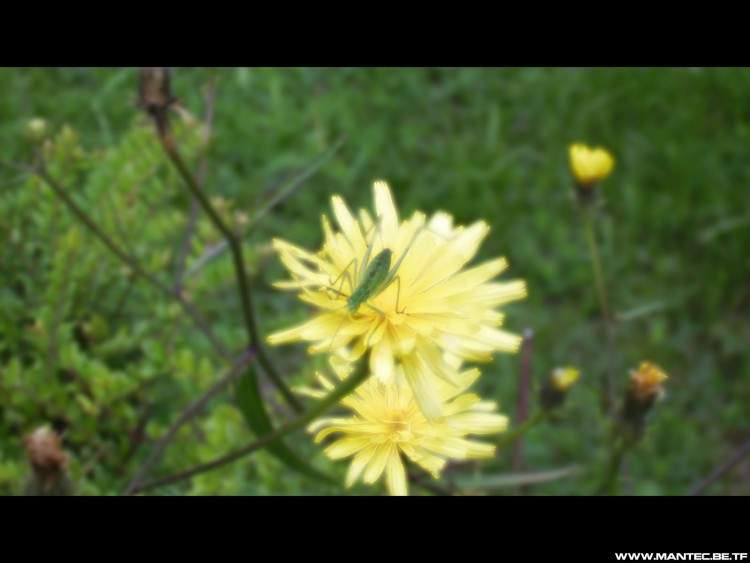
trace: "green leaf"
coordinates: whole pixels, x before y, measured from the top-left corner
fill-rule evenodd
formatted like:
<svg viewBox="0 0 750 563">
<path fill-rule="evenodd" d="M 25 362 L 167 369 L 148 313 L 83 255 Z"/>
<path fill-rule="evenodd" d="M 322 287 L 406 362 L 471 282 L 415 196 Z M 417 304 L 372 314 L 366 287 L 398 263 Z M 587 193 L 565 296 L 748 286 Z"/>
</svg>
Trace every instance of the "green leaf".
<svg viewBox="0 0 750 563">
<path fill-rule="evenodd" d="M 16 385 L 21 381 L 22 368 L 18 357 L 13 357 L 5 368 L 6 369 L 0 369 L 0 378 L 6 386 L 10 387 Z"/>
<path fill-rule="evenodd" d="M 713 241 L 713 239 L 719 236 L 750 224 L 750 216 L 741 216 L 739 217 L 725 218 L 714 225 L 703 230 L 698 237 L 698 241 L 703 244 L 707 244 Z"/>
<path fill-rule="evenodd" d="M 480 475 L 468 477 L 460 477 L 455 480 L 455 483 L 462 488 L 480 489 L 489 490 L 535 484 L 552 481 L 567 477 L 581 470 L 579 465 L 574 465 L 564 468 L 553 470 L 530 473 L 515 473 Z"/>
<path fill-rule="evenodd" d="M 616 312 L 617 321 L 624 322 L 632 320 L 663 310 L 673 304 L 662 300 L 657 302 L 649 303 L 624 312 Z"/>
<path fill-rule="evenodd" d="M 240 377 L 237 387 L 237 404 L 242 414 L 252 431 L 259 437 L 270 433 L 273 429 L 271 422 L 265 410 L 259 391 L 257 380 L 254 372 L 254 368 L 251 364 L 245 373 Z M 272 454 L 290 468 L 310 478 L 330 484 L 336 483 L 331 478 L 320 472 L 301 459 L 280 440 L 266 446 Z"/>
</svg>

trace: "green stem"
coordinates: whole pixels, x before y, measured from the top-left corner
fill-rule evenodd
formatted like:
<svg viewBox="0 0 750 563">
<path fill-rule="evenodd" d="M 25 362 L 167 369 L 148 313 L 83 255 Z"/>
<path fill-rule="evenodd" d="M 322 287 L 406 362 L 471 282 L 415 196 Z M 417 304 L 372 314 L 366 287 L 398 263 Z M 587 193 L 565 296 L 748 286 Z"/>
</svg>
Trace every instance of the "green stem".
<svg viewBox="0 0 750 563">
<path fill-rule="evenodd" d="M 587 242 L 590 254 L 598 293 L 603 315 L 605 321 L 608 322 L 610 318 L 610 310 L 605 288 L 604 279 L 598 246 L 594 231 L 593 224 L 590 211 L 584 211 L 584 228 Z"/>
<path fill-rule="evenodd" d="M 245 325 L 251 345 L 257 350 L 259 362 L 274 385 L 282 394 L 289 405 L 298 413 L 303 410 L 302 405 L 285 384 L 270 360 L 265 351 L 263 340 L 254 317 L 251 287 L 246 273 L 243 254 L 240 240 L 224 222 L 215 209 L 186 166 L 178 151 L 175 142 L 168 131 L 158 136 L 167 155 L 172 162 L 194 196 L 215 226 L 227 241 L 231 249 L 240 296 Z"/>
<path fill-rule="evenodd" d="M 516 427 L 512 430 L 504 434 L 497 443 L 497 447 L 500 448 L 504 447 L 512 443 L 525 434 L 529 430 L 538 424 L 544 417 L 544 413 L 542 410 L 538 410 L 534 415 L 522 424 Z"/>
<path fill-rule="evenodd" d="M 614 350 L 614 324 L 607 296 L 600 254 L 593 224 L 591 209 L 586 208 L 582 209 L 584 229 L 586 238 L 599 299 L 605 331 L 607 358 L 607 373 L 604 385 L 604 397 L 606 397 L 609 413 L 613 413 L 616 400 L 616 392 Z"/>
<path fill-rule="evenodd" d="M 600 490 L 601 494 L 608 494 L 611 496 L 616 496 L 618 491 L 618 479 L 623 458 L 626 451 L 626 448 L 620 440 L 614 447 L 611 453 L 607 469 L 602 486 Z"/>
<path fill-rule="evenodd" d="M 341 383 L 327 395 L 312 407 L 295 419 L 281 426 L 276 430 L 245 446 L 212 461 L 195 467 L 184 472 L 146 483 L 133 489 L 132 493 L 136 493 L 188 479 L 198 474 L 212 470 L 235 461 L 270 445 L 288 434 L 301 428 L 317 418 L 352 392 L 369 376 L 368 362 L 362 361 L 358 370 Z"/>
</svg>

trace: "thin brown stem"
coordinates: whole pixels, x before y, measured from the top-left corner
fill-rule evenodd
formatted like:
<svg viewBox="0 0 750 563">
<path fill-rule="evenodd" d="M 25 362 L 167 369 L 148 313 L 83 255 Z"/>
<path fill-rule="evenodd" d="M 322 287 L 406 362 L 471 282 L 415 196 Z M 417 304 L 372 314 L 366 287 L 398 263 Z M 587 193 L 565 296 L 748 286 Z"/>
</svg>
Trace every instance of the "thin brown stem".
<svg viewBox="0 0 750 563">
<path fill-rule="evenodd" d="M 516 416 L 516 422 L 519 426 L 526 421 L 528 409 L 528 397 L 531 380 L 531 363 L 533 351 L 533 329 L 527 328 L 524 333 L 521 368 Z M 522 470 L 524 454 L 523 437 L 521 437 L 514 443 L 513 462 L 513 469 L 518 472 Z"/>
<path fill-rule="evenodd" d="M 295 176 L 281 189 L 258 209 L 250 220 L 248 225 L 241 237 L 245 239 L 257 228 L 261 220 L 275 207 L 291 196 L 295 192 L 325 163 L 341 148 L 346 140 L 346 136 L 341 136 L 328 151 L 317 157 L 309 164 L 305 166 L 299 174 Z M 223 253 L 228 247 L 227 241 L 223 239 L 211 247 L 199 258 L 195 261 L 191 267 L 183 276 L 182 282 L 196 273 L 207 263 Z"/>
<path fill-rule="evenodd" d="M 600 304 L 605 333 L 605 342 L 607 362 L 606 378 L 603 385 L 605 401 L 609 413 L 613 417 L 616 401 L 615 346 L 615 326 L 607 296 L 601 258 L 593 224 L 592 215 L 593 211 L 589 208 L 584 208 L 582 212 L 585 233 Z"/>
<path fill-rule="evenodd" d="M 138 415 L 137 422 L 134 429 L 129 432 L 130 438 L 130 443 L 126 452 L 123 458 L 123 463 L 127 465 L 130 460 L 135 455 L 139 448 L 146 440 L 146 427 L 153 413 L 153 406 L 150 401 L 146 400 L 139 404 L 137 413 Z"/>
<path fill-rule="evenodd" d="M 744 458 L 746 455 L 750 454 L 750 440 L 734 451 L 732 455 L 715 469 L 705 478 L 686 493 L 687 496 L 698 496 L 702 494 L 716 481 L 725 474 Z"/>
<path fill-rule="evenodd" d="M 263 340 L 254 316 L 253 295 L 245 266 L 241 243 L 239 239 L 226 224 L 219 215 L 203 191 L 197 183 L 180 155 L 175 142 L 169 131 L 165 129 L 159 137 L 165 152 L 203 209 L 228 243 L 232 254 L 245 325 L 250 343 L 257 351 L 259 362 L 270 379 L 282 394 L 289 405 L 297 412 L 301 412 L 303 408 L 301 404 L 284 383 L 266 353 Z"/>
<path fill-rule="evenodd" d="M 249 444 L 212 461 L 174 475 L 148 482 L 134 489 L 131 493 L 136 493 L 186 480 L 194 476 L 234 462 L 273 443 L 294 431 L 298 430 L 317 418 L 352 392 L 369 376 L 369 371 L 366 367 L 368 362 L 361 362 L 360 368 L 314 405 L 296 418 Z"/>
<path fill-rule="evenodd" d="M 106 234 L 91 218 L 70 196 L 61 184 L 42 167 L 36 168 L 23 168 L 35 174 L 46 183 L 63 202 L 79 221 L 83 223 L 109 250 L 113 254 L 123 262 L 137 275 L 170 297 L 176 300 L 220 355 L 227 361 L 232 361 L 232 356 L 216 337 L 197 309 L 182 297 L 145 270 L 141 264 L 133 257 L 129 255 Z"/>
<path fill-rule="evenodd" d="M 533 329 L 527 328 L 524 333 L 520 378 L 519 385 L 517 412 L 517 424 L 521 424 L 526 421 L 528 414 L 528 399 L 531 382 L 531 366 L 533 351 Z M 524 437 L 522 434 L 516 441 L 514 445 L 513 458 L 512 466 L 514 471 L 519 473 L 523 470 L 524 462 Z M 527 491 L 527 487 L 521 486 L 517 489 L 519 494 L 525 494 Z"/>
<path fill-rule="evenodd" d="M 99 447 L 92 457 L 88 460 L 83 469 L 76 488 L 80 490 L 85 480 L 94 468 L 96 463 L 107 453 L 110 448 L 109 444 L 105 442 Z"/>
<path fill-rule="evenodd" d="M 165 450 L 169 444 L 176 436 L 181 427 L 199 413 L 212 398 L 243 373 L 249 363 L 255 359 L 255 350 L 250 350 L 238 360 L 232 368 L 195 401 L 188 406 L 172 424 L 164 436 L 160 439 L 147 459 L 142 465 L 126 490 L 125 494 L 131 494 L 139 488 L 142 482 L 153 468 L 161 459 Z"/>
<path fill-rule="evenodd" d="M 627 448 L 623 442 L 618 442 L 611 450 L 607 468 L 605 474 L 599 493 L 614 496 L 618 494 L 619 477 L 621 468 Z"/>
<path fill-rule="evenodd" d="M 205 98 L 205 104 L 204 127 L 202 140 L 201 157 L 198 167 L 198 171 L 196 175 L 196 182 L 200 187 L 204 183 L 207 166 L 208 144 L 210 138 L 214 111 L 214 105 L 216 93 L 216 82 L 212 81 L 209 85 Z M 199 209 L 199 204 L 195 198 L 192 199 L 190 208 L 187 225 L 183 240 L 177 260 L 175 275 L 175 292 L 181 291 L 186 260 L 190 247 L 190 243 L 195 231 L 196 227 Z"/>
</svg>

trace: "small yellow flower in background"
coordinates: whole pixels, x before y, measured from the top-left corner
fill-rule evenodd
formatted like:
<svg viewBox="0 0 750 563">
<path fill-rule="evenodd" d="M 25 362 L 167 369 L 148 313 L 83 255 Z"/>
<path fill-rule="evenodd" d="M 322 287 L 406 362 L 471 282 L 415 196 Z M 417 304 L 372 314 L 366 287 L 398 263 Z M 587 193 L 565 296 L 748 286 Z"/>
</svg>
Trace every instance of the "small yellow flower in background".
<svg viewBox="0 0 750 563">
<path fill-rule="evenodd" d="M 569 151 L 571 168 L 577 184 L 582 188 L 590 188 L 606 178 L 611 172 L 615 163 L 613 156 L 603 148 L 590 148 L 586 145 L 581 143 L 577 143 L 570 146 Z"/>
<path fill-rule="evenodd" d="M 561 367 L 554 369 L 543 385 L 540 391 L 540 401 L 542 408 L 546 411 L 552 411 L 562 405 L 570 389 L 580 377 L 580 370 L 572 367 Z"/>
<path fill-rule="evenodd" d="M 633 395 L 636 399 L 645 401 L 654 397 L 660 397 L 665 393 L 661 384 L 669 378 L 658 366 L 645 361 L 640 364 L 638 370 L 631 371 L 631 380 L 628 393 Z"/>
<path fill-rule="evenodd" d="M 566 367 L 564 368 L 556 368 L 551 374 L 550 379 L 552 386 L 559 391 L 564 392 L 568 391 L 571 386 L 580 378 L 580 370 L 572 367 Z"/>
<path fill-rule="evenodd" d="M 616 420 L 615 433 L 627 444 L 632 445 L 637 443 L 644 437 L 647 427 L 647 416 L 654 404 L 664 396 L 664 390 L 662 384 L 667 379 L 667 375 L 657 366 L 649 362 L 643 361 L 638 369 L 630 372 L 631 381 L 624 398 L 624 402 Z"/>
<path fill-rule="evenodd" d="M 439 211 L 429 220 L 418 211 L 409 219 L 400 222 L 388 185 L 383 181 L 374 183 L 375 219 L 363 208 L 356 219 L 339 196 L 332 197 L 333 212 L 340 231 L 334 232 L 327 218 L 323 216 L 324 246 L 320 252 L 313 254 L 281 240 L 274 240 L 273 244 L 293 280 L 274 283 L 277 287 L 301 291 L 300 299 L 320 309 L 320 314 L 302 325 L 270 335 L 269 343 L 278 344 L 300 340 L 312 342 L 310 353 L 335 353 L 353 344 L 349 360 L 354 361 L 370 349 L 370 369 L 379 383 L 407 383 L 426 418 L 435 422 L 443 412 L 439 388 L 441 379 L 457 387 L 461 374 L 444 358 L 447 353 L 461 360 L 490 361 L 494 352 L 517 352 L 522 338 L 499 329 L 504 317 L 496 308 L 527 295 L 523 280 L 500 283 L 489 281 L 507 268 L 507 260 L 499 258 L 465 269 L 489 231 L 487 223 L 479 221 L 468 227 L 454 227 L 451 215 Z"/>
<path fill-rule="evenodd" d="M 457 460 L 489 458 L 495 454 L 495 445 L 467 440 L 469 434 L 487 435 L 506 431 L 508 424 L 508 418 L 495 412 L 496 403 L 481 401 L 476 394 L 462 393 L 479 377 L 479 370 L 472 369 L 459 374 L 457 387 L 437 379 L 438 394 L 444 403 L 444 413 L 438 422 L 432 423 L 427 420 L 416 403 L 409 386 L 396 384 L 385 384 L 371 376 L 352 394 L 342 400 L 342 404 L 355 413 L 349 417 L 325 418 L 316 421 L 307 428 L 311 432 L 317 432 L 316 443 L 333 434 L 341 435 L 323 451 L 333 460 L 353 456 L 346 480 L 346 486 L 350 487 L 361 477 L 366 484 L 373 484 L 385 473 L 387 489 L 391 495 L 404 495 L 408 493 L 407 478 L 403 463 L 402 454 L 437 478 L 449 459 Z M 346 377 L 346 363 L 334 369 L 340 378 Z M 335 386 L 319 374 L 319 379 L 325 389 L 330 390 Z M 323 397 L 325 391 L 310 394 Z"/>
</svg>

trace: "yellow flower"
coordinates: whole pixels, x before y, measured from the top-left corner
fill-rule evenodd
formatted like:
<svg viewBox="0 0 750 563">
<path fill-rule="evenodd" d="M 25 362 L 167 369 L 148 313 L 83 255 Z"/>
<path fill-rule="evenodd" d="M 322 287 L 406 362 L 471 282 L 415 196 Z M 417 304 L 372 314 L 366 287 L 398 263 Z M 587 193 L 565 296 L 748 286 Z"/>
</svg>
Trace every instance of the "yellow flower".
<svg viewBox="0 0 750 563">
<path fill-rule="evenodd" d="M 392 495 L 406 495 L 408 491 L 406 474 L 403 464 L 402 454 L 437 478 L 449 459 L 489 458 L 495 454 L 495 445 L 467 440 L 467 434 L 490 434 L 506 431 L 508 418 L 495 412 L 495 403 L 481 401 L 477 395 L 462 392 L 472 384 L 479 375 L 479 370 L 473 369 L 459 374 L 459 386 L 455 387 L 438 380 L 438 392 L 445 405 L 443 417 L 433 423 L 429 422 L 420 410 L 409 387 L 398 383 L 386 385 L 371 376 L 341 403 L 355 413 L 347 418 L 326 418 L 315 421 L 307 429 L 316 433 L 316 444 L 333 433 L 342 435 L 324 450 L 332 460 L 353 456 L 346 479 L 346 486 L 350 488 L 361 476 L 364 483 L 373 484 L 385 473 L 388 491 Z M 319 380 L 327 390 L 333 389 L 333 385 L 320 375 Z M 339 368 L 339 377 L 344 377 Z"/>
<path fill-rule="evenodd" d="M 340 232 L 334 233 L 327 218 L 323 216 L 324 246 L 319 253 L 313 254 L 278 239 L 272 243 L 294 280 L 273 284 L 280 288 L 301 290 L 300 298 L 321 310 L 320 314 L 300 326 L 271 335 L 268 340 L 271 345 L 300 340 L 312 342 L 310 353 L 335 352 L 353 344 L 352 361 L 370 349 L 370 370 L 381 383 L 393 382 L 397 367 L 402 370 L 420 408 L 429 420 L 435 421 L 442 412 L 435 376 L 456 385 L 460 374 L 442 358 L 446 351 L 463 360 L 489 361 L 495 351 L 516 352 L 522 338 L 499 329 L 504 317 L 495 307 L 526 296 L 526 287 L 523 281 L 499 283 L 489 281 L 507 268 L 506 259 L 498 258 L 468 269 L 464 269 L 489 231 L 489 226 L 480 220 L 467 228 L 453 226 L 451 215 L 440 212 L 428 220 L 418 211 L 410 219 L 400 222 L 387 184 L 383 181 L 374 183 L 375 221 L 365 209 L 355 218 L 339 196 L 332 197 L 332 207 Z M 367 285 L 367 268 L 375 262 L 387 260 L 376 275 L 382 283 L 368 290 L 369 294 L 360 300 L 350 298 L 357 289 Z"/>
<path fill-rule="evenodd" d="M 667 375 L 657 366 L 649 362 L 644 361 L 640 365 L 638 370 L 631 372 L 631 381 L 629 389 L 629 393 L 636 399 L 642 401 L 655 397 L 660 397 L 664 392 L 661 384 L 668 379 Z"/>
<path fill-rule="evenodd" d="M 667 375 L 656 365 L 643 361 L 637 370 L 630 371 L 631 381 L 624 398 L 623 405 L 617 416 L 615 428 L 615 434 L 629 446 L 637 443 L 644 437 L 647 427 L 647 415 L 655 403 L 663 398 L 664 394 L 662 383 L 667 379 Z"/>
<path fill-rule="evenodd" d="M 547 379 L 540 390 L 540 404 L 545 411 L 550 411 L 559 407 L 563 404 L 569 390 L 580 377 L 580 371 L 572 367 L 565 367 L 563 368 L 556 368 Z"/>
<path fill-rule="evenodd" d="M 596 148 L 592 149 L 584 144 L 578 143 L 570 146 L 569 150 L 571 167 L 574 176 L 579 186 L 583 188 L 590 188 L 608 176 L 611 172 L 615 163 L 614 159 L 610 153 L 602 148 Z"/>
<path fill-rule="evenodd" d="M 571 386 L 580 378 L 580 372 L 578 369 L 570 367 L 566 367 L 564 368 L 556 368 L 552 373 L 550 377 L 550 383 L 557 391 L 564 392 L 568 391 Z"/>
</svg>

